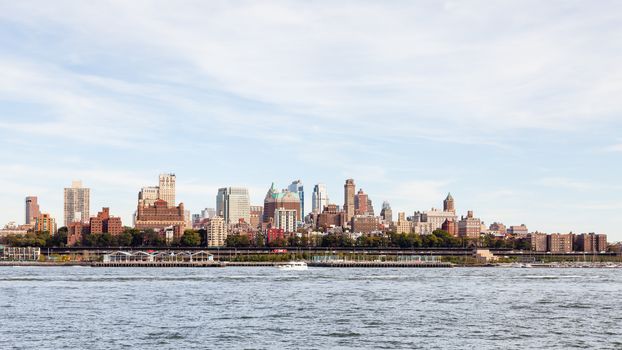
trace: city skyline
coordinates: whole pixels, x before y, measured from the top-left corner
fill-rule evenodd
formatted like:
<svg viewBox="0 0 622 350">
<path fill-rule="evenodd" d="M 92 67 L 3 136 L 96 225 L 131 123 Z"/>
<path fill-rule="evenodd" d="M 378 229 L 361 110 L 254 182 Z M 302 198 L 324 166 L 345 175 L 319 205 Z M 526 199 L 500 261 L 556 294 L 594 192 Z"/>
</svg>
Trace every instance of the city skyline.
<svg viewBox="0 0 622 350">
<path fill-rule="evenodd" d="M 196 4 L 185 8 L 174 4 L 146 3 L 139 7 L 121 1 L 92 4 L 61 2 L 51 8 L 24 1 L 0 4 L 0 159 L 5 167 L 2 173 L 0 224 L 24 219 L 24 197 L 36 195 L 41 209 L 63 223 L 63 189 L 72 179 L 81 179 L 91 190 L 91 208 L 109 207 L 130 224 L 137 190 L 154 183 L 154 173 L 175 172 L 177 199 L 193 212 L 213 206 L 218 187 L 247 186 L 253 206 L 261 204 L 267 187 L 272 181 L 284 186 L 299 178 L 306 186 L 305 214 L 309 212 L 313 185 L 326 183 L 328 198 L 341 205 L 343 179 L 352 178 L 373 199 L 377 209 L 387 199 L 394 214 L 435 208 L 449 191 L 455 196 L 460 215 L 472 210 L 487 223 L 497 221 L 552 232 L 604 232 L 614 241 L 622 240 L 620 229 L 622 153 L 620 92 L 620 51 L 618 19 L 622 3 L 510 2 L 504 4 L 432 2 L 425 5 L 400 2 L 381 5 L 362 1 L 355 6 L 325 2 L 304 3 L 294 2 Z"/>
</svg>

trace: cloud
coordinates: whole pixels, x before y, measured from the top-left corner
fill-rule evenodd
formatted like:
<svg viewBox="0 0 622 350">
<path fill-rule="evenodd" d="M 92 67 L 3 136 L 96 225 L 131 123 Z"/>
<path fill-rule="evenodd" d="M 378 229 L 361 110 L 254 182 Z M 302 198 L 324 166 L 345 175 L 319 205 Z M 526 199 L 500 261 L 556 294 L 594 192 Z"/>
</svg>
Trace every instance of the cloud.
<svg viewBox="0 0 622 350">
<path fill-rule="evenodd" d="M 611 145 L 605 148 L 604 150 L 608 152 L 622 152 L 622 142 L 621 144 L 617 144 Z"/>
</svg>

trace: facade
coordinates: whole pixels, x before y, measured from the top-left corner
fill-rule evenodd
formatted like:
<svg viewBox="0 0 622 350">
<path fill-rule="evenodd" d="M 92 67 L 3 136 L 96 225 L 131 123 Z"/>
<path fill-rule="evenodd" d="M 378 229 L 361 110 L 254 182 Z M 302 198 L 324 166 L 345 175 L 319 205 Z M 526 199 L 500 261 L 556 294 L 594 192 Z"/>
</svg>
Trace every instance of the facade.
<svg viewBox="0 0 622 350">
<path fill-rule="evenodd" d="M 159 196 L 159 187 L 156 187 L 153 186 L 149 187 L 143 187 L 139 193 L 139 203 L 143 206 L 152 206 L 154 205 L 156 200 L 158 200 Z"/>
<path fill-rule="evenodd" d="M 281 229 L 287 233 L 291 233 L 296 231 L 296 218 L 297 214 L 296 210 L 280 208 L 276 208 L 274 215 L 274 228 Z"/>
<path fill-rule="evenodd" d="M 528 234 L 528 239 L 530 243 L 531 249 L 532 251 L 539 252 L 546 252 L 547 250 L 548 239 L 546 234 L 538 233 Z"/>
<path fill-rule="evenodd" d="M 441 229 L 443 224 L 446 220 L 450 220 L 457 221 L 457 217 L 455 212 L 447 211 L 443 211 L 436 209 L 432 208 L 431 210 L 423 212 L 414 212 L 414 221 L 427 223 L 431 226 L 432 230 Z"/>
<path fill-rule="evenodd" d="M 454 212 L 455 214 L 455 203 L 453 198 L 449 192 L 446 198 L 443 203 L 443 211 L 448 212 Z"/>
<path fill-rule="evenodd" d="M 250 225 L 252 228 L 256 228 L 260 225 L 263 220 L 263 206 L 250 206 Z"/>
<path fill-rule="evenodd" d="M 355 184 L 353 179 L 347 179 L 344 186 L 344 204 L 343 209 L 346 215 L 346 222 L 350 222 L 352 218 L 355 214 L 355 202 L 354 204 L 355 196 Z"/>
<path fill-rule="evenodd" d="M 281 208 L 291 210 L 296 210 L 297 214 L 296 219 L 297 222 L 301 221 L 300 200 L 298 193 L 287 190 L 277 191 L 273 182 L 264 199 L 263 216 L 263 223 L 269 223 L 273 221 L 276 209 Z"/>
<path fill-rule="evenodd" d="M 326 185 L 324 184 L 315 184 L 312 197 L 312 212 L 318 214 L 322 212 L 325 206 L 329 205 L 329 200 L 327 192 Z"/>
<path fill-rule="evenodd" d="M 316 225 L 318 229 L 323 228 L 337 227 L 341 227 L 345 226 L 346 220 L 346 215 L 344 211 L 340 211 L 337 205 L 330 204 L 324 207 L 323 212 L 317 215 L 317 223 Z"/>
<path fill-rule="evenodd" d="M 481 231 L 481 220 L 477 218 L 474 218 L 472 211 L 468 211 L 467 217 L 462 217 L 458 224 L 458 234 L 460 237 L 471 238 L 479 238 Z"/>
<path fill-rule="evenodd" d="M 288 187 L 288 191 L 297 193 L 300 201 L 299 219 L 300 218 L 304 218 L 305 214 L 304 208 L 305 208 L 304 192 L 304 188 L 303 184 L 301 180 L 296 180 L 291 183 Z"/>
<path fill-rule="evenodd" d="M 87 233 L 89 227 L 80 222 L 74 222 L 69 224 L 67 233 L 67 246 L 74 246 L 83 240 L 83 233 Z"/>
<path fill-rule="evenodd" d="M 217 247 L 224 246 L 227 236 L 227 232 L 225 220 L 221 216 L 217 216 L 212 218 L 206 228 L 207 232 L 207 239 L 208 247 Z"/>
<path fill-rule="evenodd" d="M 353 231 L 351 232 L 368 234 L 378 230 L 378 221 L 376 217 L 367 215 L 355 215 L 352 219 L 351 226 Z"/>
<path fill-rule="evenodd" d="M 250 224 L 250 202 L 248 189 L 241 187 L 228 187 L 218 189 L 217 202 L 217 211 L 218 215 L 223 217 L 227 225 L 238 223 L 241 219 Z"/>
<path fill-rule="evenodd" d="M 355 215 L 367 215 L 368 213 L 368 195 L 364 193 L 363 189 L 359 189 L 359 190 L 355 196 L 354 200 L 355 210 Z"/>
<path fill-rule="evenodd" d="M 81 181 L 73 181 L 71 188 L 64 188 L 64 225 L 67 226 L 71 223 L 77 221 L 84 223 L 88 223 L 90 216 L 90 188 L 83 188 Z"/>
<path fill-rule="evenodd" d="M 521 226 L 510 226 L 510 227 L 507 231 L 508 234 L 523 236 L 527 235 L 529 232 L 528 233 L 528 228 L 523 224 L 519 225 Z"/>
<path fill-rule="evenodd" d="M 181 203 L 176 207 L 169 207 L 167 202 L 159 199 L 151 206 L 144 206 L 138 205 L 135 226 L 138 229 L 149 229 L 162 230 L 171 226 L 177 226 L 180 228 L 180 232 L 183 232 L 185 228 L 185 216 L 183 203 Z"/>
<path fill-rule="evenodd" d="M 55 234 L 57 230 L 55 219 L 50 216 L 50 214 L 44 213 L 40 213 L 38 217 L 35 220 L 34 232 L 48 232 L 51 234 Z"/>
<path fill-rule="evenodd" d="M 489 229 L 490 233 L 495 234 L 503 235 L 507 234 L 507 230 L 506 226 L 502 223 L 495 222 L 489 226 Z"/>
<path fill-rule="evenodd" d="M 586 252 L 595 253 L 607 250 L 607 236 L 604 234 L 586 233 L 575 236 L 575 250 L 581 252 Z"/>
<path fill-rule="evenodd" d="M 388 224 L 391 224 L 393 220 L 392 211 L 390 204 L 386 201 L 384 201 L 382 205 L 382 209 L 381 210 L 380 215 L 384 222 Z"/>
<path fill-rule="evenodd" d="M 158 199 L 160 199 L 167 202 L 169 207 L 171 208 L 175 207 L 176 199 L 176 191 L 175 187 L 176 179 L 176 175 L 171 173 L 172 174 L 159 174 L 159 194 Z"/>
<path fill-rule="evenodd" d="M 25 225 L 32 225 L 35 223 L 36 217 L 38 217 L 40 213 L 40 210 L 38 202 L 38 198 L 35 196 L 29 196 L 25 198 Z"/>
<path fill-rule="evenodd" d="M 549 252 L 554 253 L 565 253 L 573 251 L 573 234 L 551 234 L 547 236 L 547 247 Z"/>
<path fill-rule="evenodd" d="M 98 212 L 97 217 L 90 217 L 90 224 L 89 233 L 93 234 L 97 234 L 108 233 L 114 236 L 117 236 L 123 233 L 123 229 L 122 222 L 120 217 L 116 217 L 110 216 L 109 208 L 103 207 L 101 212 Z"/>
<path fill-rule="evenodd" d="M 400 234 L 405 233 L 411 233 L 412 229 L 412 224 L 410 221 L 406 220 L 405 214 L 404 212 L 400 212 L 399 214 L 398 212 L 398 217 L 397 221 L 395 225 L 395 229 L 396 233 Z"/>
<path fill-rule="evenodd" d="M 447 219 L 443 224 L 441 228 L 443 230 L 449 233 L 450 235 L 454 236 L 458 236 L 459 231 L 458 229 L 458 225 L 456 221 L 452 219 Z"/>
</svg>

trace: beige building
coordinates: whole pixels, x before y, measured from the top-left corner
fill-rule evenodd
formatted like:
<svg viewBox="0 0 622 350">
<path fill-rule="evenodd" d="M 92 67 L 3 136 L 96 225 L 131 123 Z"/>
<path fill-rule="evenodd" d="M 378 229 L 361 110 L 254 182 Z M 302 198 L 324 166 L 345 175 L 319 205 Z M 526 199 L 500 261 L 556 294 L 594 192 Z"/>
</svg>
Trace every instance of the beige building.
<svg viewBox="0 0 622 350">
<path fill-rule="evenodd" d="M 82 187 L 82 181 L 73 181 L 71 188 L 64 188 L 64 225 L 69 227 L 69 224 L 75 222 L 88 223 L 90 216 L 90 189 Z"/>
<path fill-rule="evenodd" d="M 212 218 L 207 226 L 207 239 L 208 247 L 217 247 L 224 246 L 228 234 L 224 218 L 217 216 Z"/>
<path fill-rule="evenodd" d="M 403 233 L 411 233 L 412 228 L 411 226 L 411 222 L 406 220 L 405 214 L 404 212 L 400 212 L 399 214 L 398 212 L 398 219 L 396 223 L 395 224 L 395 229 L 396 233 L 400 234 Z"/>
<path fill-rule="evenodd" d="M 242 220 L 249 225 L 251 216 L 250 211 L 250 202 L 248 189 L 241 187 L 227 187 L 225 188 L 219 188 L 216 200 L 216 214 L 223 217 L 227 225 L 238 224 L 240 220 Z"/>
<path fill-rule="evenodd" d="M 48 232 L 51 234 L 55 234 L 57 230 L 56 220 L 49 214 L 45 213 L 41 213 L 36 217 L 35 221 L 34 232 Z"/>
<path fill-rule="evenodd" d="M 175 187 L 176 179 L 176 175 L 171 173 L 172 174 L 159 174 L 159 199 L 166 201 L 170 207 L 176 207 L 176 192 Z"/>
<path fill-rule="evenodd" d="M 151 187 L 143 187 L 139 193 L 139 205 L 145 207 L 149 206 L 153 206 L 158 198 L 159 194 L 159 188 L 154 186 L 149 186 Z"/>
<path fill-rule="evenodd" d="M 297 214 L 296 210 L 291 209 L 277 208 L 274 213 L 274 227 L 278 229 L 282 229 L 285 233 L 289 233 L 296 232 L 296 220 Z"/>
</svg>

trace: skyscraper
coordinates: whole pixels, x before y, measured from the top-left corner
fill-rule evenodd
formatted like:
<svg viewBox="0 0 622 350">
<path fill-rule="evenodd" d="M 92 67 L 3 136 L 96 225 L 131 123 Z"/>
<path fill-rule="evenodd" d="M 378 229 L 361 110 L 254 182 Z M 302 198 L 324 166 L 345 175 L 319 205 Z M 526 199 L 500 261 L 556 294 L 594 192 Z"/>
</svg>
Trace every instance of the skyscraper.
<svg viewBox="0 0 622 350">
<path fill-rule="evenodd" d="M 226 188 L 219 188 L 216 200 L 217 211 L 217 215 L 223 217 L 226 224 L 237 224 L 241 218 L 248 224 L 250 221 L 250 202 L 248 190 L 246 188 L 238 187 L 228 187 Z"/>
<path fill-rule="evenodd" d="M 361 189 L 360 189 L 355 196 L 354 202 L 355 206 L 355 214 L 358 215 L 368 215 L 368 195 Z"/>
<path fill-rule="evenodd" d="M 303 184 L 301 180 L 296 180 L 291 183 L 288 187 L 289 192 L 299 193 L 298 194 L 300 201 L 300 208 L 299 215 L 300 213 L 300 218 L 303 219 L 305 215 L 304 212 L 304 188 Z"/>
<path fill-rule="evenodd" d="M 291 192 L 286 189 L 279 191 L 276 189 L 274 183 L 272 183 L 271 187 L 268 191 L 264 199 L 263 218 L 264 223 L 268 223 L 274 220 L 274 214 L 276 209 L 280 208 L 296 210 L 297 214 L 296 220 L 298 221 L 302 219 L 301 212 L 300 198 L 299 197 L 298 192 Z"/>
<path fill-rule="evenodd" d="M 28 196 L 25 200 L 25 225 L 34 225 L 36 218 L 40 215 L 40 211 L 38 203 L 38 198 L 35 196 Z"/>
<path fill-rule="evenodd" d="M 324 207 L 329 204 L 329 199 L 327 193 L 326 184 L 315 184 L 312 197 L 312 212 L 317 214 L 322 213 Z"/>
<path fill-rule="evenodd" d="M 75 222 L 88 223 L 90 216 L 90 211 L 89 207 L 90 199 L 90 188 L 83 188 L 81 181 L 72 181 L 72 188 L 64 188 L 64 225 L 67 226 L 71 223 Z"/>
<path fill-rule="evenodd" d="M 382 205 L 382 209 L 381 210 L 380 215 L 385 222 L 389 224 L 392 223 L 392 210 L 390 205 L 389 202 L 385 201 L 384 201 Z"/>
<path fill-rule="evenodd" d="M 347 179 L 344 188 L 344 211 L 346 215 L 346 222 L 350 222 L 355 213 L 355 202 L 354 204 L 355 196 L 355 184 L 353 179 Z"/>
<path fill-rule="evenodd" d="M 159 174 L 159 198 L 167 202 L 169 207 L 175 207 L 176 203 L 175 187 L 176 178 L 175 174 Z"/>
</svg>

